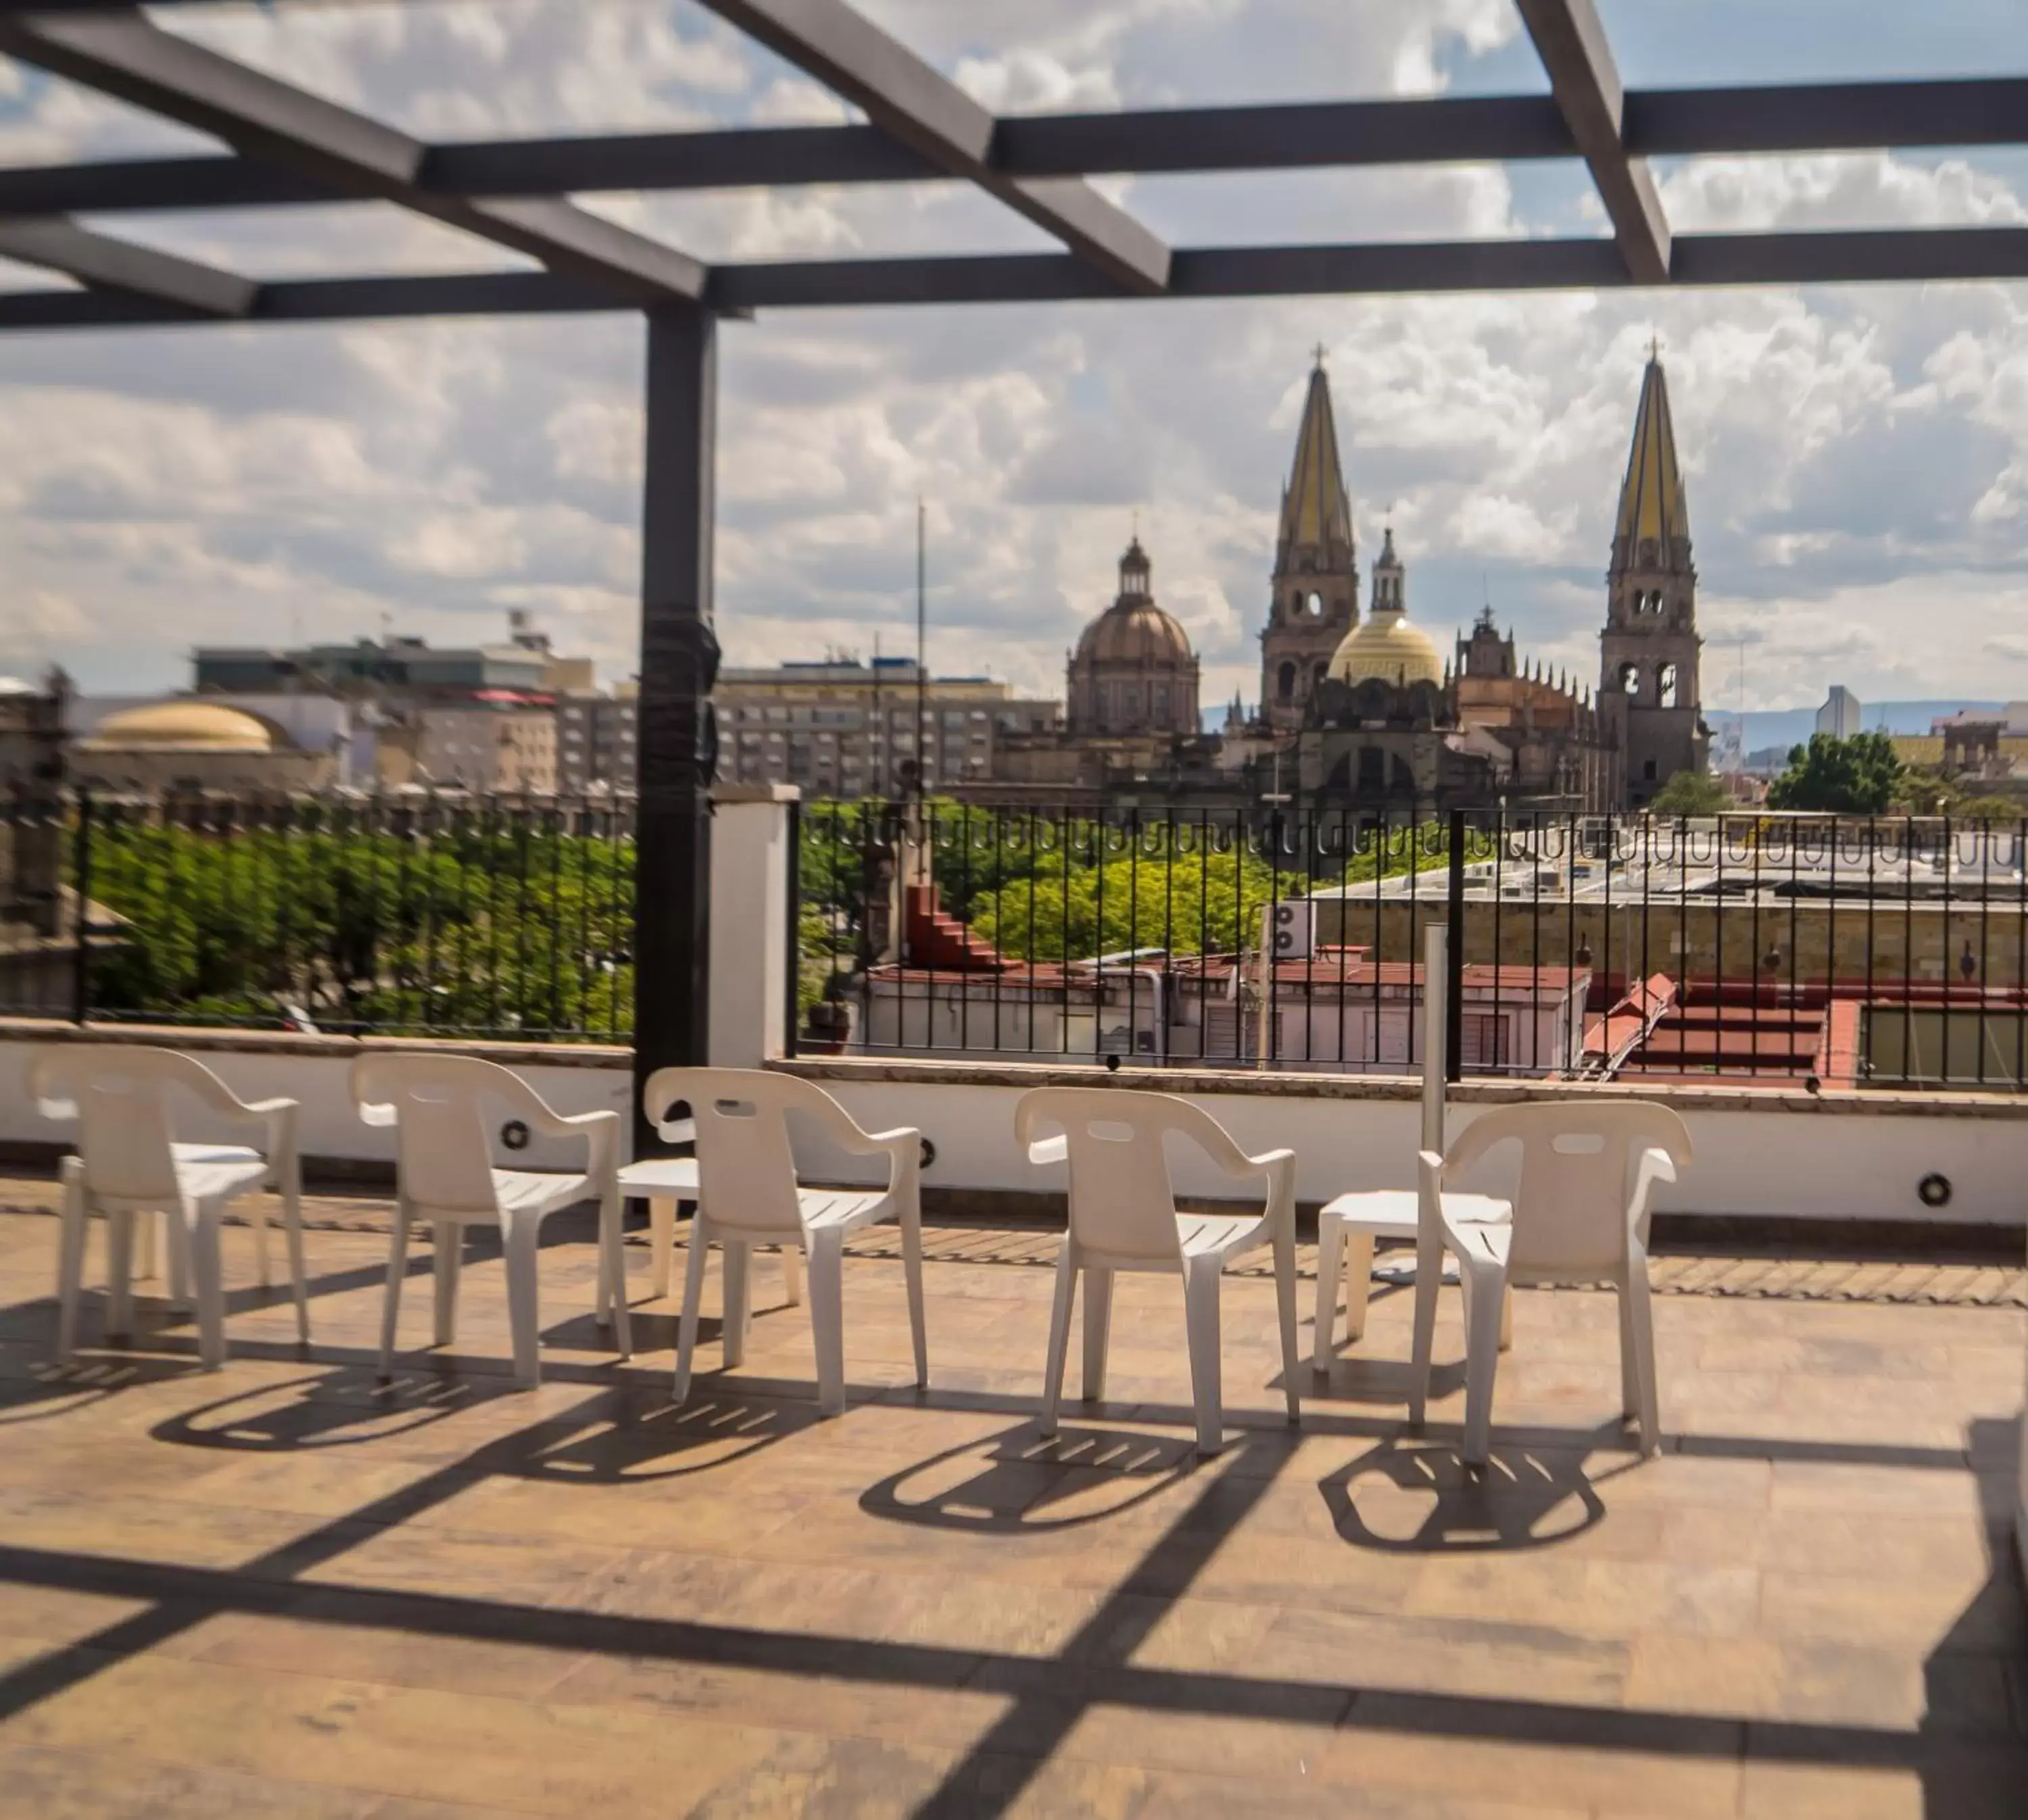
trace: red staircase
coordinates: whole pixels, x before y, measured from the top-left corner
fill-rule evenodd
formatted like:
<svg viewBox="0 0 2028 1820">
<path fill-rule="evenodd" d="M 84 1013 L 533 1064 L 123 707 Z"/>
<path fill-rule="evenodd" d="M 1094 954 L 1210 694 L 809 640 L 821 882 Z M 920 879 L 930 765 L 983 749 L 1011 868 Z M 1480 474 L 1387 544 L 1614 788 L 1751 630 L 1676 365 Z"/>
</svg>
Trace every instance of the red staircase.
<svg viewBox="0 0 2028 1820">
<path fill-rule="evenodd" d="M 942 909 L 934 884 L 905 886 L 905 956 L 907 966 L 946 972 L 1001 972 L 1013 964 L 990 945 L 973 936 L 965 925 Z"/>
</svg>

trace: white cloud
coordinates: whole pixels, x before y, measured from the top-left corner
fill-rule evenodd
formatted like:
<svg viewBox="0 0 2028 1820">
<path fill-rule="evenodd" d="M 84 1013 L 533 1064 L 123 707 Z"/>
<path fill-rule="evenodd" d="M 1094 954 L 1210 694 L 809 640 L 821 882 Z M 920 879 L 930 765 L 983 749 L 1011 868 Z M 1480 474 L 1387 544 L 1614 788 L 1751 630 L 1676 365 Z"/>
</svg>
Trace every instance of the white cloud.
<svg viewBox="0 0 2028 1820">
<path fill-rule="evenodd" d="M 2015 649 L 2028 563 L 2028 300 L 2018 288 L 1974 285 L 1817 292 L 1377 298 L 775 315 L 723 331 L 718 586 L 724 642 L 742 660 L 911 642 L 915 499 L 931 501 L 933 652 L 939 664 L 1053 690 L 1079 624 L 1112 596 L 1116 560 L 1138 510 L 1160 595 L 1199 643 L 1208 702 L 1254 688 L 1275 514 L 1312 342 L 1326 345 L 1366 553 L 1390 516 L 1409 568 L 1412 609 L 1441 639 L 1490 597 L 1529 654 L 1593 675 L 1611 511 L 1648 338 L 1663 337 L 1702 571 L 1709 701 L 1732 689 L 1727 639 L 1749 634 L 1754 703 L 1818 699 L 1832 679 L 1871 694 L 2028 692 L 2028 663 Z M 529 605 L 615 671 L 630 668 L 640 505 L 639 326 L 617 317 L 17 338 L 0 343 L 8 437 L 0 439 L 0 671 L 59 655 L 95 688 L 169 682 L 200 639 L 350 634 L 392 621 L 440 640 L 495 633 L 507 606 Z M 694 7 L 649 0 L 437 0 L 431 6 L 176 10 L 169 24 L 423 134 L 453 137 L 848 117 L 841 103 Z M 994 108 L 1082 108 L 1445 90 L 1516 50 L 1511 0 L 1048 0 L 984 13 L 933 0 L 879 0 L 875 15 Z M 1109 182 L 1108 188 L 1176 242 L 1527 235 L 1552 230 L 1531 187 L 1494 168 Z M 714 259 L 1049 246 L 1039 231 L 962 185 L 589 198 L 590 205 Z M 1841 158 L 1693 161 L 1667 172 L 1663 194 L 1679 228 L 2021 221 L 2020 191 L 1989 164 L 1871 154 Z M 382 208 L 126 220 L 117 228 L 254 272 L 499 266 L 513 257 Z M 196 137 L 0 63 L 0 156 L 14 161 L 191 149 Z"/>
</svg>

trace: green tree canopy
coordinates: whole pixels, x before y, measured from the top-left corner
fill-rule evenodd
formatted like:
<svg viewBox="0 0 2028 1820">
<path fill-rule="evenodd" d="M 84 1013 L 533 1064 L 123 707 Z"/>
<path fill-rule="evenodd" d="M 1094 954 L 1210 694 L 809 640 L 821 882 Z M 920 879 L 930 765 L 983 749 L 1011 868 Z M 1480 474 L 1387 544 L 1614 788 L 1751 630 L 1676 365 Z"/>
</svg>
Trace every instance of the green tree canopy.
<svg viewBox="0 0 2028 1820">
<path fill-rule="evenodd" d="M 1886 813 L 1893 804 L 1904 782 L 1905 768 L 1887 734 L 1872 731 L 1842 739 L 1822 734 L 1813 734 L 1807 745 L 1791 749 L 1787 771 L 1770 788 L 1767 805 L 1771 808 L 1866 815 Z"/>
<path fill-rule="evenodd" d="M 1681 770 L 1673 773 L 1647 805 L 1652 814 L 1680 816 L 1708 816 L 1720 814 L 1733 806 L 1729 794 L 1719 779 L 1704 772 Z"/>
</svg>

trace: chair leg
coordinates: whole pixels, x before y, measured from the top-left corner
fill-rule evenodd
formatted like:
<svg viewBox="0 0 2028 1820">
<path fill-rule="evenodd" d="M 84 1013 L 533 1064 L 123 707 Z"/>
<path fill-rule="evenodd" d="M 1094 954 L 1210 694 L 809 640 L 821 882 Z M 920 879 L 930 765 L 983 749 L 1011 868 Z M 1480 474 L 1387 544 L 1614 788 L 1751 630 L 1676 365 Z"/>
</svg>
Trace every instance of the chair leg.
<svg viewBox="0 0 2028 1820">
<path fill-rule="evenodd" d="M 1274 1245 L 1275 1269 L 1283 1369 L 1284 1389 L 1288 1419 L 1291 1425 L 1300 1424 L 1300 1358 L 1297 1332 L 1297 1293 L 1293 1230 L 1286 1230 Z"/>
<path fill-rule="evenodd" d="M 167 1295 L 172 1304 L 181 1308 L 191 1305 L 191 1296 L 186 1230 L 172 1208 L 163 1211 L 163 1230 L 166 1260 Z"/>
<path fill-rule="evenodd" d="M 135 1219 L 146 1219 L 129 1211 L 109 1211 L 105 1220 L 107 1239 L 107 1288 L 104 1330 L 108 1337 L 131 1335 L 133 1326 L 132 1254 Z"/>
<path fill-rule="evenodd" d="M 1110 1270 L 1087 1267 L 1084 1272 L 1083 1348 L 1082 1385 L 1083 1399 L 1089 1403 L 1102 1400 L 1105 1393 L 1106 1368 L 1114 1273 Z"/>
<path fill-rule="evenodd" d="M 1313 1328 L 1312 1365 L 1319 1375 L 1328 1374 L 1334 1348 L 1336 1309 L 1345 1231 L 1338 1215 L 1324 1211 L 1319 1215 L 1319 1241 Z"/>
<path fill-rule="evenodd" d="M 463 1245 L 463 1229 L 455 1222 L 440 1220 L 433 1223 L 433 1248 L 435 1308 L 434 1343 L 439 1347 L 451 1345 L 455 1339 L 457 1304 Z"/>
<path fill-rule="evenodd" d="M 1503 1272 L 1491 1271 L 1472 1276 L 1471 1289 L 1466 1297 L 1467 1344 L 1467 1407 L 1462 1456 L 1468 1465 L 1483 1466 L 1489 1458 L 1491 1414 L 1499 1354 L 1499 1325 L 1506 1289 Z"/>
<path fill-rule="evenodd" d="M 832 1416 L 842 1414 L 846 1404 L 843 1352 L 842 1274 L 842 1233 L 835 1228 L 818 1232 L 809 1240 L 809 1283 L 811 1315 L 820 1415 Z"/>
<path fill-rule="evenodd" d="M 1348 1345 L 1364 1337 L 1367 1323 L 1375 1253 L 1375 1239 L 1371 1231 L 1354 1231 L 1349 1234 L 1345 1272 L 1345 1281 L 1346 1336 Z"/>
<path fill-rule="evenodd" d="M 783 1245 L 781 1252 L 786 1304 L 791 1307 L 801 1305 L 804 1300 L 804 1260 L 801 1248 L 794 1245 Z M 918 1225 L 916 1241 L 917 1259 L 920 1263 L 920 1228 Z M 909 1241 L 905 1228 L 904 1237 L 905 1255 Z M 927 1371 L 921 1361 L 919 1346 L 919 1370 Z"/>
<path fill-rule="evenodd" d="M 308 1345 L 311 1337 L 301 1209 L 300 1178 L 284 1182 L 281 1191 L 284 1234 L 298 1319 L 299 1344 Z"/>
<path fill-rule="evenodd" d="M 909 1305 L 912 1345 L 918 1389 L 927 1389 L 929 1382 L 925 1300 L 923 1274 L 923 1252 L 920 1212 L 905 1213 L 901 1220 L 905 1276 Z M 790 1278 L 791 1302 L 800 1300 L 801 1256 L 792 1250 L 785 1250 L 785 1270 Z"/>
<path fill-rule="evenodd" d="M 81 1178 L 72 1171 L 67 1169 L 64 1184 L 59 1252 L 58 1285 L 59 1317 L 57 1348 L 59 1361 L 68 1363 L 75 1355 L 78 1312 L 81 1293 L 87 1216 L 86 1193 Z"/>
<path fill-rule="evenodd" d="M 722 1330 L 723 1359 L 726 1369 L 736 1369 L 743 1363 L 749 1314 L 751 1247 L 745 1241 L 722 1241 L 723 1310 Z"/>
<path fill-rule="evenodd" d="M 539 1313 L 538 1275 L 540 1220 L 530 1215 L 503 1215 L 502 1235 L 506 1272 L 511 1340 L 516 1383 L 524 1389 L 533 1389 L 539 1384 Z"/>
<path fill-rule="evenodd" d="M 622 1360 L 631 1357 L 630 1303 L 627 1291 L 624 1232 L 624 1200 L 614 1187 L 601 1197 L 599 1241 L 609 1287 L 607 1320 L 613 1330 L 616 1349 Z"/>
<path fill-rule="evenodd" d="M 1197 1452 L 1204 1457 L 1216 1454 L 1223 1445 L 1221 1333 L 1219 1314 L 1220 1272 L 1215 1260 L 1187 1263 L 1185 1279 L 1187 1345 L 1195 1407 Z"/>
<path fill-rule="evenodd" d="M 1444 1248 L 1441 1244 L 1419 1242 L 1415 1280 L 1409 1412 L 1411 1423 L 1419 1427 L 1425 1422 L 1430 1376 L 1438 1295 L 1443 1273 Z"/>
<path fill-rule="evenodd" d="M 1641 1452 L 1645 1456 L 1653 1456 L 1660 1447 L 1659 1390 L 1653 1341 L 1651 1293 L 1644 1266 L 1633 1271 L 1621 1293 L 1622 1308 L 1626 1313 L 1626 1326 L 1630 1331 L 1636 1374 L 1638 1412 L 1641 1432 Z"/>
<path fill-rule="evenodd" d="M 1501 1321 L 1499 1334 L 1499 1349 L 1503 1352 L 1511 1350 L 1513 1344 L 1513 1331 L 1512 1328 L 1514 1304 L 1513 1291 L 1511 1285 L 1504 1289 L 1502 1295 Z"/>
<path fill-rule="evenodd" d="M 670 1291 L 676 1202 L 668 1197 L 653 1197 L 649 1201 L 652 1295 L 657 1301 L 666 1299 Z"/>
<path fill-rule="evenodd" d="M 1072 1241 L 1067 1237 L 1060 1252 L 1046 1359 L 1041 1430 L 1045 1437 L 1056 1435 L 1068 1349 L 1068 1334 L 1078 1274 L 1077 1255 Z"/>
<path fill-rule="evenodd" d="M 224 1294 L 221 1237 L 221 1209 L 216 1203 L 207 1202 L 185 1210 L 183 1218 L 188 1242 L 190 1271 L 195 1294 L 200 1359 L 208 1371 L 221 1367 L 226 1355 L 224 1328 Z"/>
<path fill-rule="evenodd" d="M 406 1204 L 398 1200 L 392 1220 L 386 1293 L 384 1298 L 379 1374 L 383 1379 L 391 1377 L 401 1294 L 406 1271 L 410 1217 Z"/>
<path fill-rule="evenodd" d="M 269 1236 L 265 1193 L 257 1192 L 246 1198 L 249 1223 L 252 1229 L 256 1260 L 257 1279 L 260 1289 L 265 1293 L 272 1285 Z"/>
<path fill-rule="evenodd" d="M 150 1282 L 154 1280 L 157 1274 L 157 1216 L 152 1213 L 143 1213 L 137 1216 L 135 1263 L 136 1281 Z"/>
<path fill-rule="evenodd" d="M 701 1210 L 693 1215 L 690 1235 L 683 1301 L 680 1319 L 673 1392 L 674 1400 L 680 1405 L 689 1394 L 703 1284 L 710 1241 L 710 1232 Z"/>
</svg>

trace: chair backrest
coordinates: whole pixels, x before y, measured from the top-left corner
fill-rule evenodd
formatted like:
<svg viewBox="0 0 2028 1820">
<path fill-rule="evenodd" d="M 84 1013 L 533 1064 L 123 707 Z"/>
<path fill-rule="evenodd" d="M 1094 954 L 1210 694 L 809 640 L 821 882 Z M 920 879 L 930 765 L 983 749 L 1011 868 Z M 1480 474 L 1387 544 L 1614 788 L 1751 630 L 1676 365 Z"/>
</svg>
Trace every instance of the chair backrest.
<svg viewBox="0 0 2028 1820">
<path fill-rule="evenodd" d="M 1229 1134 L 1200 1108 L 1176 1096 L 1130 1089 L 1045 1087 L 1031 1090 L 1016 1104 L 1016 1139 L 1026 1148 L 1047 1139 L 1054 1127 L 1063 1133 L 1069 1169 L 1068 1207 L 1071 1232 L 1081 1247 L 1105 1256 L 1145 1260 L 1176 1258 L 1181 1252 L 1175 1193 L 1164 1141 L 1171 1134 L 1181 1135 L 1215 1155 L 1237 1150 Z"/>
<path fill-rule="evenodd" d="M 474 1057 L 405 1052 L 361 1056 L 353 1065 L 350 1084 L 362 1119 L 368 1124 L 396 1126 L 399 1192 L 410 1205 L 451 1212 L 498 1213 L 498 1204 L 484 1106 L 490 1093 L 498 1093 L 497 1076 L 514 1077 L 497 1064 Z"/>
<path fill-rule="evenodd" d="M 204 1097 L 230 1097 L 222 1082 L 201 1062 L 179 1052 L 154 1046 L 80 1045 L 41 1051 L 31 1070 L 31 1089 L 46 1115 L 78 1119 L 80 1128 L 79 1147 L 87 1193 L 116 1199 L 173 1202 L 178 1192 L 172 1151 L 173 1128 L 168 1103 L 169 1089 L 183 1086 Z"/>
<path fill-rule="evenodd" d="M 805 1113 L 820 1129 L 837 1130 L 853 1124 L 846 1110 L 820 1086 L 795 1077 L 758 1070 L 672 1067 L 656 1071 L 644 1089 L 643 1113 L 674 1141 L 677 1136 L 668 1130 L 672 1108 L 686 1104 L 694 1125 L 701 1208 L 712 1224 L 748 1230 L 788 1233 L 801 1230 L 801 1218 L 788 1114 Z"/>
<path fill-rule="evenodd" d="M 1603 1101 L 1542 1103 L 1489 1110 L 1471 1121 L 1451 1153 L 1463 1164 L 1506 1142 L 1519 1143 L 1521 1152 L 1519 1181 L 1515 1196 L 1509 1267 L 1536 1272 L 1605 1271 L 1624 1262 L 1627 1254 L 1627 1213 L 1637 1159 L 1649 1149 L 1663 1150 L 1680 1167 L 1687 1166 L 1693 1155 L 1687 1130 L 1678 1114 L 1657 1104 Z"/>
</svg>

